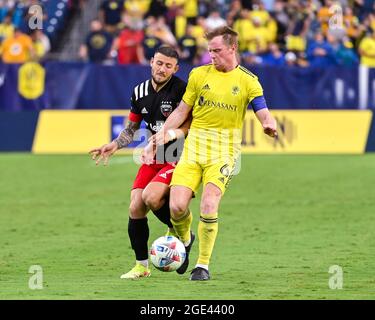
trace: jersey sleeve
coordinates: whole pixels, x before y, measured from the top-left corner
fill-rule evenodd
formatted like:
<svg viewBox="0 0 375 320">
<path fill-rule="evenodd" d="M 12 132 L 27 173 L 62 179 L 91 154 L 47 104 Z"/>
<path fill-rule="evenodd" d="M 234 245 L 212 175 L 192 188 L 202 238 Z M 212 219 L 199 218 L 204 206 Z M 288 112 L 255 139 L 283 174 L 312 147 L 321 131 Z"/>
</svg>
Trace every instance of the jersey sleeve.
<svg viewBox="0 0 375 320">
<path fill-rule="evenodd" d="M 254 98 L 258 97 L 263 96 L 263 89 L 257 77 L 253 77 L 255 78 L 249 78 L 248 85 L 248 103 L 251 103 Z"/>
<path fill-rule="evenodd" d="M 190 72 L 188 82 L 186 88 L 186 90 L 182 98 L 182 99 L 186 104 L 190 106 L 194 106 L 197 96 L 197 80 L 196 73 L 197 73 L 195 69 L 194 69 Z"/>
<path fill-rule="evenodd" d="M 135 114 L 140 114 L 141 112 L 141 111 L 136 101 L 135 95 L 134 91 L 133 93 L 130 100 L 131 103 L 131 107 L 130 112 L 134 113 Z"/>
<path fill-rule="evenodd" d="M 179 101 L 181 101 L 186 91 L 187 84 L 185 83 L 187 82 L 182 81 L 179 87 L 178 98 Z"/>
<path fill-rule="evenodd" d="M 129 116 L 129 120 L 134 122 L 138 122 L 142 121 L 143 117 L 142 116 L 141 111 L 136 101 L 135 97 L 135 93 L 133 91 L 133 93 L 130 100 L 131 100 L 131 106 Z"/>
<path fill-rule="evenodd" d="M 360 49 L 364 51 L 367 51 L 368 49 L 368 45 L 369 43 L 367 39 L 365 38 L 360 42 L 359 46 L 359 50 Z"/>
</svg>

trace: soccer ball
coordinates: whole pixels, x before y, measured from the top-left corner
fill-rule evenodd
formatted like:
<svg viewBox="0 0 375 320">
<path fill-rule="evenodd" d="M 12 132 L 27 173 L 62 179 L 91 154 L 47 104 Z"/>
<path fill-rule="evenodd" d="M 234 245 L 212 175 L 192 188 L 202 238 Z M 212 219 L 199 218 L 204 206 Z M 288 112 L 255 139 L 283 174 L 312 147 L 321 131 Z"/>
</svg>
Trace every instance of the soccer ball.
<svg viewBox="0 0 375 320">
<path fill-rule="evenodd" d="M 166 272 L 174 271 L 182 265 L 185 260 L 186 254 L 185 248 L 183 244 L 180 240 L 173 236 L 162 236 L 154 241 L 151 247 L 150 252 L 150 256 L 152 264 L 159 270 Z"/>
</svg>

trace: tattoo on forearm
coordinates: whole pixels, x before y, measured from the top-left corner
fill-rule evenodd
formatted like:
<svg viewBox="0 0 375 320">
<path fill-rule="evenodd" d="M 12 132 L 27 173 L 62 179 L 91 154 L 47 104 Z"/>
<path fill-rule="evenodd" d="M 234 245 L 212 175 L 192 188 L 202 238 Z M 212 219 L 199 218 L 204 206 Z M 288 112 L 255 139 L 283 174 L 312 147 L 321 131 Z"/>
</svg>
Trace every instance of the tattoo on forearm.
<svg viewBox="0 0 375 320">
<path fill-rule="evenodd" d="M 120 149 L 125 147 L 133 141 L 133 138 L 135 131 L 139 129 L 140 125 L 140 123 L 136 122 L 128 121 L 126 128 L 125 128 L 121 131 L 119 135 L 115 140 L 118 145 L 119 150 Z"/>
</svg>

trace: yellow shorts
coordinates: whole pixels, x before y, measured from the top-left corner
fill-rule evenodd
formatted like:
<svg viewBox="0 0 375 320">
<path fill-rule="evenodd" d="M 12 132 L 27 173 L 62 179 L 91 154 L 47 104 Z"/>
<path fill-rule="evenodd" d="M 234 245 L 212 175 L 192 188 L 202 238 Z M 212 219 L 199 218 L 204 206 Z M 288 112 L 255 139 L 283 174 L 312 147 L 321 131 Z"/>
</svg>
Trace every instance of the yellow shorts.
<svg viewBox="0 0 375 320">
<path fill-rule="evenodd" d="M 202 181 L 204 187 L 208 183 L 212 183 L 221 189 L 223 195 L 232 177 L 236 163 L 235 160 L 211 162 L 203 164 L 196 162 L 184 160 L 182 156 L 174 171 L 170 185 L 178 185 L 188 187 L 196 194 Z"/>
</svg>

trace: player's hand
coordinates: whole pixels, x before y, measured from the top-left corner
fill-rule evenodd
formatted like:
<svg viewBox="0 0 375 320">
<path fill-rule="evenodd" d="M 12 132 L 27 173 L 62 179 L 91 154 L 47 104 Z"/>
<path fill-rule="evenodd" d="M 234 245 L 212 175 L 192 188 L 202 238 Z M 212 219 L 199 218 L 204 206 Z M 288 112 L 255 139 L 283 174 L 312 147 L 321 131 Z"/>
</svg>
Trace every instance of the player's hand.
<svg viewBox="0 0 375 320">
<path fill-rule="evenodd" d="M 163 145 L 169 142 L 171 139 L 170 135 L 165 131 L 162 129 L 154 135 L 150 137 L 148 141 L 153 143 L 154 145 L 158 146 Z"/>
<path fill-rule="evenodd" d="M 102 147 L 93 149 L 89 151 L 89 155 L 90 153 L 92 157 L 92 160 L 96 161 L 96 165 L 100 164 L 101 161 L 106 166 L 108 163 L 110 156 L 111 156 L 118 150 L 118 146 L 116 142 L 112 141 L 111 143 L 103 145 Z"/>
<path fill-rule="evenodd" d="M 144 164 L 149 165 L 154 163 L 154 160 L 156 152 L 156 146 L 153 142 L 149 142 L 147 146 L 142 150 L 141 157 L 141 162 Z"/>
<path fill-rule="evenodd" d="M 276 122 L 272 122 L 274 123 L 269 123 L 263 124 L 263 127 L 264 133 L 271 137 L 276 138 L 278 135 L 276 128 Z"/>
</svg>

